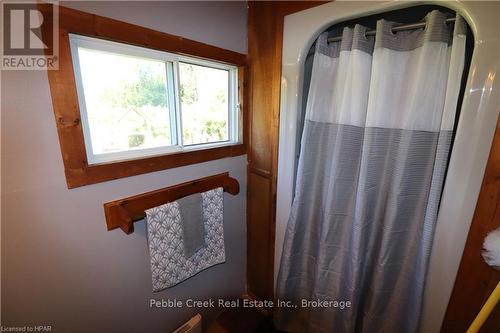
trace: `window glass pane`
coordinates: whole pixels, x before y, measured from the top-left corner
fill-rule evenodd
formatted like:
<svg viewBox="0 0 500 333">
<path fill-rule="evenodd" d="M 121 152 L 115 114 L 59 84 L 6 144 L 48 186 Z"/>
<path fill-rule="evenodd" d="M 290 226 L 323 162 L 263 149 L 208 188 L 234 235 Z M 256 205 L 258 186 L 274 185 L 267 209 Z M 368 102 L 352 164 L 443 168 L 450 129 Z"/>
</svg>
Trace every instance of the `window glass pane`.
<svg viewBox="0 0 500 333">
<path fill-rule="evenodd" d="M 170 121 L 169 107 L 167 89 L 167 63 L 160 61 L 92 50 L 79 47 L 78 52 L 86 109 L 93 153 L 99 154 L 173 145 L 171 129 L 175 127 Z"/>
<path fill-rule="evenodd" d="M 225 141 L 229 140 L 229 72 L 226 70 L 211 68 L 187 63 L 179 63 L 180 93 L 180 98 L 182 115 L 183 139 L 184 145 L 188 145 L 204 143 Z"/>
</svg>

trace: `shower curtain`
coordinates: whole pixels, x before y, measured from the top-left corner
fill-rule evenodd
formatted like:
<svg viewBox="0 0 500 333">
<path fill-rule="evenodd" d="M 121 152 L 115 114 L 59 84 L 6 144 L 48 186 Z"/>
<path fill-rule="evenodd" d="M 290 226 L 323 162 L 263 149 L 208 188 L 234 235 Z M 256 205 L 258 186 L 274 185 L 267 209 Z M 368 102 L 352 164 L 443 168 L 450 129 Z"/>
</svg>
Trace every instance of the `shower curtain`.
<svg viewBox="0 0 500 333">
<path fill-rule="evenodd" d="M 326 332 L 409 333 L 418 331 L 425 280 L 441 192 L 450 149 L 465 56 L 466 25 L 458 14 L 454 25 L 446 24 L 444 12 L 432 11 L 425 17 L 426 29 L 392 33 L 394 22 L 378 20 L 375 37 L 365 37 L 366 27 L 360 25 L 344 29 L 341 42 L 327 43 L 327 32 L 317 38 L 301 144 L 295 194 L 284 242 L 277 287 L 277 299 L 293 301 L 293 306 L 280 306 L 275 311 L 275 323 L 278 328 L 292 332 Z M 303 300 L 318 301 L 304 304 Z"/>
</svg>

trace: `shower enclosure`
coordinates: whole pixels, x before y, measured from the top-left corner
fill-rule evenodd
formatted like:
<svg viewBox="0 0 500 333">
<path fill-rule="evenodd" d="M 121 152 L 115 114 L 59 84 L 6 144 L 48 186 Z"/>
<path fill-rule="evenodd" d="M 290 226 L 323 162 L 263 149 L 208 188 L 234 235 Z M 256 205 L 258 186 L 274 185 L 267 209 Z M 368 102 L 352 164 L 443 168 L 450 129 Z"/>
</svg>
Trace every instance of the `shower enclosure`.
<svg viewBox="0 0 500 333">
<path fill-rule="evenodd" d="M 495 82 L 495 72 L 499 64 L 500 32 L 495 29 L 499 4 L 493 3 L 459 2 L 408 2 L 404 3 L 370 2 L 333 2 L 301 12 L 287 16 L 285 20 L 284 33 L 281 107 L 276 236 L 275 275 L 278 271 L 285 229 L 289 216 L 292 201 L 296 170 L 290 166 L 295 166 L 301 132 L 304 74 L 304 65 L 307 54 L 312 44 L 319 34 L 332 25 L 353 19 L 424 4 L 435 4 L 452 9 L 465 18 L 473 32 L 475 44 L 454 142 L 444 186 L 434 240 L 429 271 L 427 278 L 421 327 L 422 332 L 438 332 L 446 309 L 476 203 L 498 115 L 498 77 Z"/>
</svg>

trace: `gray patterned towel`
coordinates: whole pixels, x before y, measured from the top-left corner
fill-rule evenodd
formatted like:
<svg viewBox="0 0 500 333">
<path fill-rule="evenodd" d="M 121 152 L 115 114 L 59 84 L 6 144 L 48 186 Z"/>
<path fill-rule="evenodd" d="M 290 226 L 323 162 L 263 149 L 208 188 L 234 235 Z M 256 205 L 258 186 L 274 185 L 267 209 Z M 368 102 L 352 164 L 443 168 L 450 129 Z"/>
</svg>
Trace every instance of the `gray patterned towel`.
<svg viewBox="0 0 500 333">
<path fill-rule="evenodd" d="M 150 209 L 146 211 L 146 220 L 152 275 L 152 283 L 154 292 L 173 286 L 183 281 L 205 269 L 214 265 L 225 262 L 225 255 L 223 225 L 223 188 L 218 188 L 213 190 L 202 193 L 202 200 L 205 246 L 196 251 L 191 257 L 186 257 L 183 244 L 183 230 L 181 224 L 181 215 L 178 202 L 172 202 Z"/>
</svg>

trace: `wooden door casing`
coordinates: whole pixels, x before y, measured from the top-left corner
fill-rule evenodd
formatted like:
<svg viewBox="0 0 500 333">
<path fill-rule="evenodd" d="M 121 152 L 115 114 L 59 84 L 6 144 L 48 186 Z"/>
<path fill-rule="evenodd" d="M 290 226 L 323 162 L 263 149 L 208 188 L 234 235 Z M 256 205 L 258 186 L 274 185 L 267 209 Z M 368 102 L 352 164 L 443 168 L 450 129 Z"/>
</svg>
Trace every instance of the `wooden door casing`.
<svg viewBox="0 0 500 333">
<path fill-rule="evenodd" d="M 248 15 L 248 61 L 250 70 L 249 127 L 247 200 L 247 293 L 253 298 L 273 300 L 274 270 L 274 249 L 277 173 L 279 122 L 283 28 L 284 17 L 289 14 L 326 3 L 323 1 L 250 1 Z"/>
</svg>

